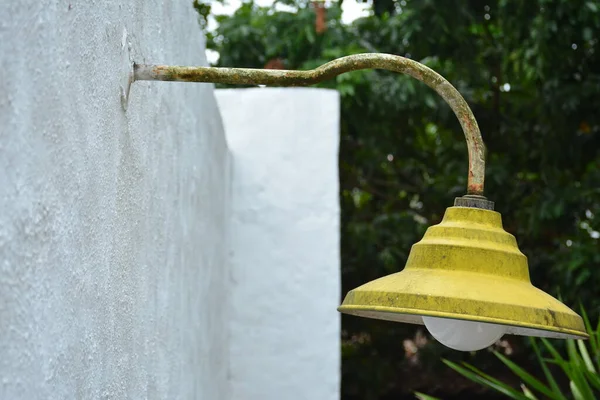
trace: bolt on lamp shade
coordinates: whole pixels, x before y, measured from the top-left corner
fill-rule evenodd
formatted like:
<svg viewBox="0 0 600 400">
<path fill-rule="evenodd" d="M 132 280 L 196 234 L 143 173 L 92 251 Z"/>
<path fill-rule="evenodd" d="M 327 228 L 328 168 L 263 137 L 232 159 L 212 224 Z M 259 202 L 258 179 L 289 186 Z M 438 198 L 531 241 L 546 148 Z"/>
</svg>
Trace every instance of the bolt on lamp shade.
<svg viewBox="0 0 600 400">
<path fill-rule="evenodd" d="M 441 224 L 429 227 L 421 241 L 413 245 L 404 270 L 367 283 L 349 292 L 338 310 L 343 313 L 372 318 L 423 325 L 423 317 L 435 317 L 504 325 L 508 334 L 557 338 L 588 338 L 582 318 L 555 298 L 536 288 L 530 282 L 527 259 L 518 248 L 515 237 L 503 230 L 500 213 L 475 207 L 448 207 Z"/>
</svg>

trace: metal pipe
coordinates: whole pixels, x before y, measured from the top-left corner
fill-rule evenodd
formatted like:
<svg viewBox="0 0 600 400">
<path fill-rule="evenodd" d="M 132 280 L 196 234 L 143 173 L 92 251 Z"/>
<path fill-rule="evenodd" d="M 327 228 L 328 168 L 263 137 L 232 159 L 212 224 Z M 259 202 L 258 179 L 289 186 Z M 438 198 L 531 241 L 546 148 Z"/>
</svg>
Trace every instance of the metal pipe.
<svg viewBox="0 0 600 400">
<path fill-rule="evenodd" d="M 409 75 L 423 82 L 437 92 L 449 105 L 461 124 L 467 143 L 469 163 L 467 194 L 482 196 L 484 189 L 485 159 L 485 148 L 477 122 L 469 106 L 461 95 L 445 78 L 421 63 L 399 56 L 375 53 L 367 53 L 343 57 L 327 63 L 315 69 L 305 71 L 238 68 L 197 67 L 134 64 L 134 80 L 148 80 L 260 85 L 281 86 L 305 86 L 315 84 L 347 72 L 365 69 L 383 69 Z"/>
</svg>

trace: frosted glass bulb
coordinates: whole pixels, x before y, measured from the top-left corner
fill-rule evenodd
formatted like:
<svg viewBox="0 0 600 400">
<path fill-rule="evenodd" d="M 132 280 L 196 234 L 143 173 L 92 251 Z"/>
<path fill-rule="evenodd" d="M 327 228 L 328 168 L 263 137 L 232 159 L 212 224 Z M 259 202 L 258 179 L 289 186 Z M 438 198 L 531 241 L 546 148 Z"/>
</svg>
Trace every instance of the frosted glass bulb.
<svg viewBox="0 0 600 400">
<path fill-rule="evenodd" d="M 486 348 L 494 343 L 504 335 L 506 331 L 505 326 L 501 325 L 471 321 L 423 316 L 423 320 L 426 327 L 434 338 L 444 345 L 450 348 L 461 351 L 474 351 Z"/>
</svg>

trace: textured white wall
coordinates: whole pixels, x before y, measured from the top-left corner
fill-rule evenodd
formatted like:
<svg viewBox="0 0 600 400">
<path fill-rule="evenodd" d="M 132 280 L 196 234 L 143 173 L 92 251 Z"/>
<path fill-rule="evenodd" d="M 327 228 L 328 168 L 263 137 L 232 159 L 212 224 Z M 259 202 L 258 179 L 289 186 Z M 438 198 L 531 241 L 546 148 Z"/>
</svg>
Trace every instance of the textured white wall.
<svg viewBox="0 0 600 400">
<path fill-rule="evenodd" d="M 232 289 L 230 373 L 232 399 L 249 400 L 339 400 L 340 360 L 340 318 L 336 308 L 340 299 L 338 165 L 339 100 L 337 92 L 319 89 L 266 89 L 217 90 L 217 95 L 232 156 L 232 223 L 230 228 Z"/>
<path fill-rule="evenodd" d="M 168 83 L 134 83 L 127 113 L 120 106 L 119 85 L 123 77 L 121 44 L 124 28 L 128 30 L 137 61 L 179 64 L 204 64 L 203 45 L 191 1 L 24 0 L 2 2 L 0 17 L 0 399 L 227 399 L 227 300 L 228 296 L 227 241 L 229 158 L 211 86 Z"/>
</svg>

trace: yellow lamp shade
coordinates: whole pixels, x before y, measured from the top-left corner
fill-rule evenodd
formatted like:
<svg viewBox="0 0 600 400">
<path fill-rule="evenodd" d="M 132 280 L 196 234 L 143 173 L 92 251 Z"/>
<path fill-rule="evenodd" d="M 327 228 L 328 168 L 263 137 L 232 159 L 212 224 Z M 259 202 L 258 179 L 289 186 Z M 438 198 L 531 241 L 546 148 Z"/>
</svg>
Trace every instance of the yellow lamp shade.
<svg viewBox="0 0 600 400">
<path fill-rule="evenodd" d="M 588 338 L 582 318 L 555 298 L 536 288 L 530 282 L 527 259 L 519 250 L 514 236 L 503 230 L 500 213 L 484 209 L 457 206 L 448 208 L 441 223 L 429 228 L 421 241 L 413 245 L 404 270 L 367 283 L 349 292 L 338 310 L 344 313 L 365 317 L 423 325 L 423 317 L 435 317 L 504 325 L 508 334 L 557 338 Z"/>
</svg>

